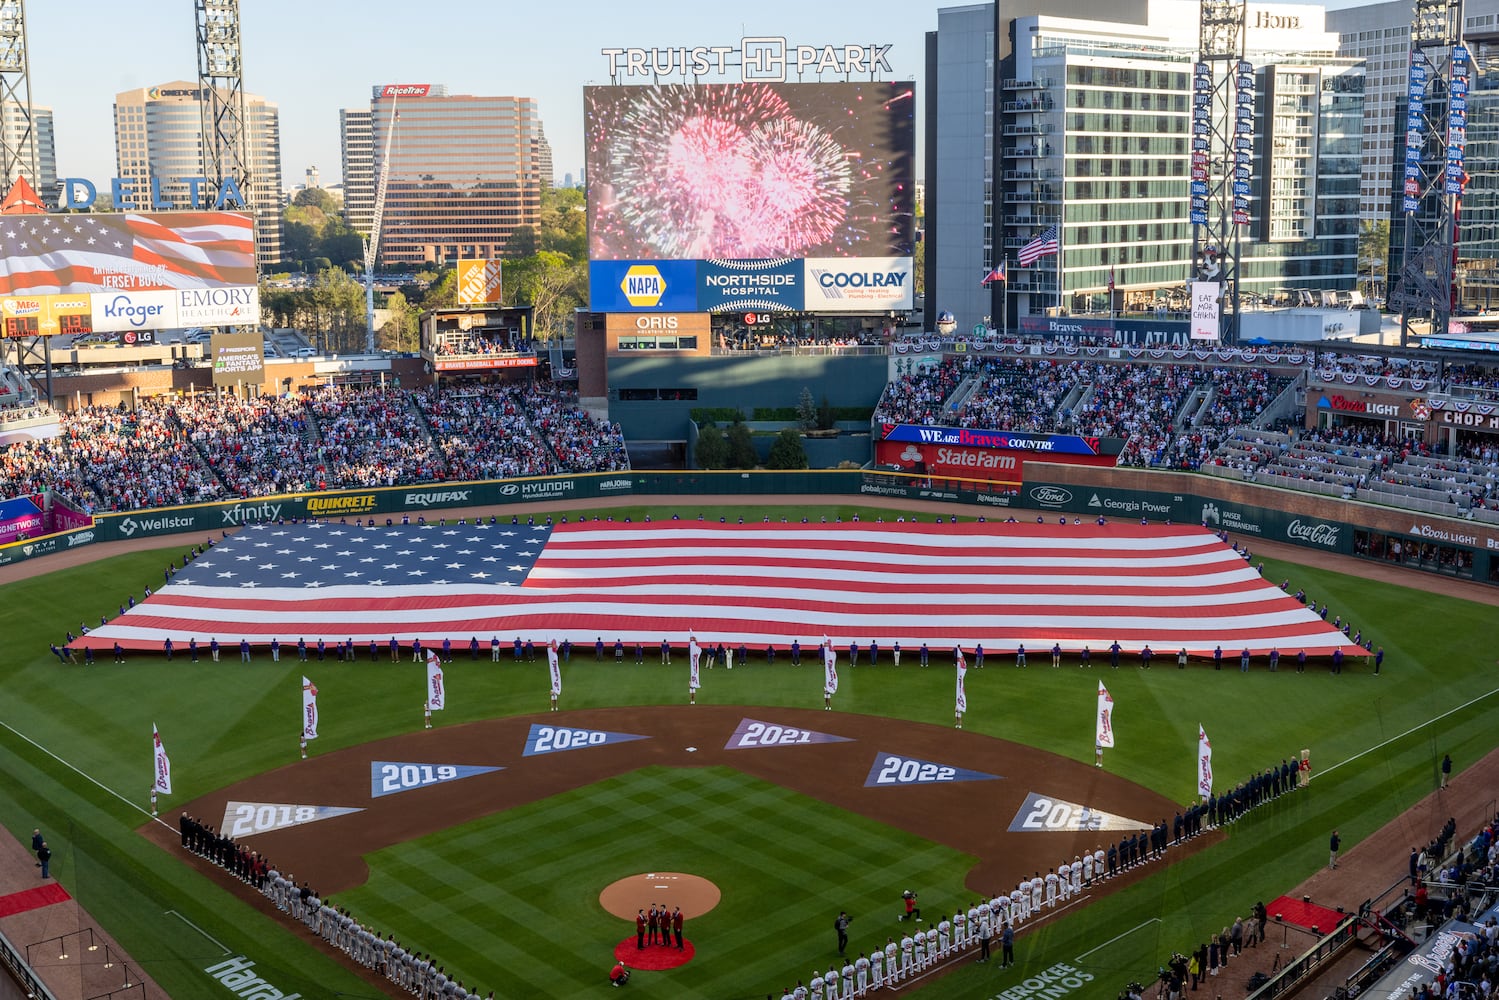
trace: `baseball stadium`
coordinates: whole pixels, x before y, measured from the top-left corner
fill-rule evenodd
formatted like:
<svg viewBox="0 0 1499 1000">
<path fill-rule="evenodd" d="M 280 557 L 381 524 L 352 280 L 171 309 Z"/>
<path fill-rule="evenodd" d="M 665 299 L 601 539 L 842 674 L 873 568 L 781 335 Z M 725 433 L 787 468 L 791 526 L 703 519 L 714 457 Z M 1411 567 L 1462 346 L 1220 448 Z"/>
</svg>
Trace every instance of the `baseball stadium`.
<svg viewBox="0 0 1499 1000">
<path fill-rule="evenodd" d="M 374 350 L 378 221 L 368 241 L 369 350 L 336 356 L 262 313 L 249 211 L 47 214 L 34 194 L 15 221 L 39 246 L 0 259 L 0 678 L 0 960 L 0 995 L 75 1000 L 584 997 L 619 989 L 662 1000 L 906 996 L 999 1000 L 1486 996 L 1493 982 L 1499 770 L 1494 632 L 1499 583 L 1499 366 L 1468 352 L 1238 334 L 1235 250 L 1196 246 L 1169 289 L 1066 290 L 1059 217 L 1005 222 L 1027 273 L 1007 288 L 1006 257 L 971 267 L 999 309 L 968 324 L 917 296 L 916 95 L 912 81 L 700 83 L 586 87 L 587 298 L 552 339 L 538 335 L 536 305 L 507 288 L 501 251 L 406 248 L 465 275 L 457 302 L 422 310 L 415 351 Z M 375 86 L 368 142 L 417 125 L 446 88 Z M 120 250 L 69 250 L 65 229 Z"/>
</svg>

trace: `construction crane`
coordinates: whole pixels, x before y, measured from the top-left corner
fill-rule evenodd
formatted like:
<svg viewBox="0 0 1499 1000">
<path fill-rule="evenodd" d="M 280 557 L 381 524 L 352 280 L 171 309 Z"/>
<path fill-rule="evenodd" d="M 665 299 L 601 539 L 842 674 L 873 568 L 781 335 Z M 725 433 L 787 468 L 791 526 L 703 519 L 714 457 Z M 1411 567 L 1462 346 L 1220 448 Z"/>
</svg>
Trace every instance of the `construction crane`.
<svg viewBox="0 0 1499 1000">
<path fill-rule="evenodd" d="M 375 353 L 374 265 L 378 252 L 390 166 L 390 153 L 392 142 L 399 120 L 397 105 L 399 98 L 398 88 L 387 88 L 391 95 L 391 121 L 385 137 L 376 184 L 375 200 L 373 210 L 371 228 L 364 245 L 366 316 L 366 353 Z M 372 113 L 371 126 L 373 131 L 374 117 Z"/>
</svg>

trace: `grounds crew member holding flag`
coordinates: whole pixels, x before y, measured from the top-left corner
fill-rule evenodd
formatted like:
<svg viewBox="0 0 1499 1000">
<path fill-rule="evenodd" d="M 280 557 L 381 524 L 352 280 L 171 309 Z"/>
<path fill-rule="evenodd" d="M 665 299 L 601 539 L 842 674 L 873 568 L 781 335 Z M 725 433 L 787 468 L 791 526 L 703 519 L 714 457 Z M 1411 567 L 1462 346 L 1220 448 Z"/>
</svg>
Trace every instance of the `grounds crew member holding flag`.
<svg viewBox="0 0 1499 1000">
<path fill-rule="evenodd" d="M 172 793 L 171 780 L 171 766 L 156 725 L 153 723 L 154 774 L 150 797 L 151 813 L 153 817 L 157 815 L 157 793 L 168 795 Z"/>
<path fill-rule="evenodd" d="M 558 711 L 558 702 L 560 697 L 562 685 L 560 671 L 558 641 L 554 638 L 547 648 L 547 655 L 550 678 L 550 711 L 554 712 Z"/>
<path fill-rule="evenodd" d="M 1212 794 L 1213 777 L 1211 763 L 1212 752 L 1210 742 L 1203 727 L 1199 724 L 1198 769 L 1198 794 L 1203 800 L 1207 800 Z"/>
<path fill-rule="evenodd" d="M 303 704 L 302 709 L 302 730 L 300 742 L 301 755 L 302 759 L 307 759 L 307 742 L 312 739 L 316 739 L 318 735 L 317 729 L 318 725 L 317 690 L 313 683 L 305 675 L 302 679 Z"/>
<path fill-rule="evenodd" d="M 965 685 L 965 677 L 968 669 L 966 660 L 960 645 L 955 647 L 956 663 L 955 724 L 955 728 L 963 729 L 962 720 L 967 707 Z"/>
<path fill-rule="evenodd" d="M 689 694 L 690 704 L 695 704 L 695 695 L 700 686 L 700 668 L 701 650 L 694 634 L 689 638 Z"/>
<path fill-rule="evenodd" d="M 838 677 L 836 665 L 836 649 L 832 642 L 824 634 L 822 647 L 824 666 L 825 670 L 824 705 L 825 710 L 831 711 L 831 702 L 838 689 Z"/>
<path fill-rule="evenodd" d="M 445 690 L 441 656 L 437 652 L 429 649 L 426 658 L 426 699 L 424 703 L 424 728 L 432 729 L 431 712 L 445 708 Z"/>
<path fill-rule="evenodd" d="M 1112 723 L 1113 701 L 1101 680 L 1098 685 L 1095 742 L 1095 766 L 1102 768 L 1103 749 L 1115 747 L 1115 737 Z"/>
</svg>

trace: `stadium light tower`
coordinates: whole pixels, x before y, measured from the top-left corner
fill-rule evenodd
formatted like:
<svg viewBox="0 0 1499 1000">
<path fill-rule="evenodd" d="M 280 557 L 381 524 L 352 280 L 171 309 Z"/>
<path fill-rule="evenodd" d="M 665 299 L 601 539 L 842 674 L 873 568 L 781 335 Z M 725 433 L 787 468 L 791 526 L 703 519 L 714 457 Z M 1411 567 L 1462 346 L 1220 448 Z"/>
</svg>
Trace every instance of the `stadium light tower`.
<svg viewBox="0 0 1499 1000">
<path fill-rule="evenodd" d="M 1245 0 L 1202 0 L 1200 6 L 1199 49 L 1193 75 L 1190 220 L 1192 224 L 1192 281 L 1218 284 L 1218 334 L 1224 344 L 1237 343 L 1239 318 L 1240 228 L 1247 224 L 1254 127 L 1254 70 L 1245 59 Z"/>
<path fill-rule="evenodd" d="M 1454 304 L 1461 196 L 1467 177 L 1464 166 L 1468 90 L 1472 67 L 1471 55 L 1461 41 L 1463 22 L 1463 0 L 1416 0 L 1410 34 L 1410 55 L 1406 105 L 1402 213 L 1404 228 L 1399 268 L 1394 269 L 1388 305 L 1401 311 L 1401 345 L 1407 345 L 1412 319 L 1426 315 L 1433 337 L 1447 334 Z"/>
<path fill-rule="evenodd" d="M 226 180 L 233 180 L 247 201 L 251 201 L 248 132 L 244 98 L 239 0 L 195 0 L 198 76 L 204 176 L 220 191 Z"/>
<path fill-rule="evenodd" d="M 6 188 L 20 175 L 33 185 L 40 184 L 38 154 L 29 84 L 29 65 L 27 53 L 24 0 L 0 0 L 0 168 Z M 54 192 L 38 192 L 45 200 Z"/>
</svg>

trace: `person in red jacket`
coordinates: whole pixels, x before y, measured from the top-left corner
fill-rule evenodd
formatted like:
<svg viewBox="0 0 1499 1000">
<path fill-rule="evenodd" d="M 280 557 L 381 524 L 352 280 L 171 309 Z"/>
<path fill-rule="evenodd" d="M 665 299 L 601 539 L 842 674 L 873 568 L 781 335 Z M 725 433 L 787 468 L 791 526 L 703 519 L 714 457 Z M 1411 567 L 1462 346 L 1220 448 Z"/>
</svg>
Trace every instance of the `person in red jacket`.
<svg viewBox="0 0 1499 1000">
<path fill-rule="evenodd" d="M 611 984 L 616 987 L 621 986 L 628 982 L 630 977 L 630 970 L 621 962 L 616 962 L 611 971 L 609 976 Z"/>
<path fill-rule="evenodd" d="M 640 909 L 636 918 L 637 940 L 637 948 L 641 950 L 645 949 L 645 943 L 647 927 L 647 919 L 644 909 Z"/>
<path fill-rule="evenodd" d="M 684 917 L 679 906 L 674 908 L 674 911 L 671 917 L 671 927 L 675 937 L 676 950 L 684 950 L 684 940 L 683 933 Z"/>
</svg>

